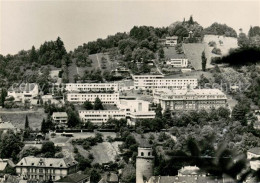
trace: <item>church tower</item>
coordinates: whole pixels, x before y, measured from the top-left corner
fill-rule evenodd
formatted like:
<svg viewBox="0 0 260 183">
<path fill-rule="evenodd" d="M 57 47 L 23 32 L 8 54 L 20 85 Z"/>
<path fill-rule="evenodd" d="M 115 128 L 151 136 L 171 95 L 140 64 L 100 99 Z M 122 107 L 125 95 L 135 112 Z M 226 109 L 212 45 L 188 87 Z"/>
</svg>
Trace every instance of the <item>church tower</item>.
<svg viewBox="0 0 260 183">
<path fill-rule="evenodd" d="M 143 147 L 138 147 L 138 155 L 136 158 L 136 183 L 144 183 L 149 180 L 152 175 L 153 177 L 153 169 L 154 161 L 154 157 L 152 154 L 152 148 L 147 146 L 141 146 Z"/>
</svg>

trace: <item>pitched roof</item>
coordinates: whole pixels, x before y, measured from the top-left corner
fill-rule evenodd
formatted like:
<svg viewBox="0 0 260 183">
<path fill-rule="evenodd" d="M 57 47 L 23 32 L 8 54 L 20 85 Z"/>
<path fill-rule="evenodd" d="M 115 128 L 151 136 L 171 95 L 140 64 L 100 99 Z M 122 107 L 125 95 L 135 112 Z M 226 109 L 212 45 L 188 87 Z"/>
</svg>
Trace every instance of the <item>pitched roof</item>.
<svg viewBox="0 0 260 183">
<path fill-rule="evenodd" d="M 50 167 L 63 168 L 67 168 L 76 164 L 77 164 L 77 161 L 76 161 L 71 158 L 41 158 L 30 156 L 28 157 L 24 157 L 20 162 L 15 165 L 18 166 L 35 166 Z"/>
<path fill-rule="evenodd" d="M 84 174 L 76 173 L 68 175 L 61 179 L 57 181 L 54 182 L 64 182 L 68 183 L 66 182 L 73 183 L 77 183 L 86 179 L 88 179 L 89 176 Z"/>
<path fill-rule="evenodd" d="M 260 155 L 260 147 L 255 147 L 250 149 L 247 151 L 257 155 Z"/>
<path fill-rule="evenodd" d="M 53 112 L 53 117 L 68 117 L 68 116 L 66 112 Z"/>
<path fill-rule="evenodd" d="M 10 122 L 4 122 L 0 116 L 0 130 L 7 129 L 15 129 L 16 127 Z"/>
</svg>

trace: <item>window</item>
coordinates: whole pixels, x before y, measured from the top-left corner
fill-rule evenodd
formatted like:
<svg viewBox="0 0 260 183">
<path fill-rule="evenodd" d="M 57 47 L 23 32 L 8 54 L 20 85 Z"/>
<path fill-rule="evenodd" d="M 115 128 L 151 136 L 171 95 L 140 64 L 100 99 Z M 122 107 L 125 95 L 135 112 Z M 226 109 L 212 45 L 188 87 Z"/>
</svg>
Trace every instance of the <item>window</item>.
<svg viewBox="0 0 260 183">
<path fill-rule="evenodd" d="M 141 156 L 144 156 L 144 154 L 145 153 L 141 152 Z"/>
<path fill-rule="evenodd" d="M 39 169 L 39 173 L 43 173 L 43 169 Z"/>
<path fill-rule="evenodd" d="M 148 152 L 148 156 L 150 156 L 150 154 L 152 153 Z"/>
</svg>

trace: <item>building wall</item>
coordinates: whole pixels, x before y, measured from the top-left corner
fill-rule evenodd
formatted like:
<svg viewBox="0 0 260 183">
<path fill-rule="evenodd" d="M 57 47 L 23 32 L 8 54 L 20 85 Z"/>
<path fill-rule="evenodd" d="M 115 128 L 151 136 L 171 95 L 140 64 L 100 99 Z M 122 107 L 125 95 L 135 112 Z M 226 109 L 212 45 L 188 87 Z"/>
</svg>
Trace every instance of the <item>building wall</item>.
<svg viewBox="0 0 260 183">
<path fill-rule="evenodd" d="M 136 159 L 136 183 L 143 183 L 143 177 L 145 177 L 147 181 L 149 180 L 152 175 L 153 177 L 153 172 L 154 156 L 152 156 L 152 148 L 140 148 L 139 146 L 138 151 L 138 155 Z"/>
<path fill-rule="evenodd" d="M 105 123 L 107 122 L 109 118 L 120 119 L 125 118 L 126 116 L 126 114 L 124 110 L 80 110 L 79 112 L 79 116 L 82 121 L 85 122 L 90 121 L 95 124 L 98 125 L 102 125 L 100 124 Z"/>
<path fill-rule="evenodd" d="M 187 67 L 188 65 L 188 59 L 183 59 L 179 58 L 181 59 L 172 59 L 166 62 L 167 65 L 172 65 L 174 67 Z"/>
<path fill-rule="evenodd" d="M 94 91 L 118 91 L 119 88 L 117 83 L 69 83 L 67 84 L 66 85 L 66 90 L 70 92 L 77 91 L 87 91 L 85 92 Z"/>
<path fill-rule="evenodd" d="M 160 100 L 160 104 L 161 104 L 163 110 L 165 110 L 167 108 L 169 108 L 171 110 L 192 110 L 209 109 L 213 108 L 226 107 L 226 99 L 218 99 L 216 100 L 185 100 L 177 101 L 171 100 L 173 101 L 167 100 Z"/>
<path fill-rule="evenodd" d="M 102 102 L 104 104 L 117 104 L 119 101 L 119 93 L 68 93 L 67 95 L 67 99 L 69 102 L 78 103 L 84 103 L 85 101 L 89 101 L 93 103 L 94 103 L 96 98 L 98 97 Z"/>
<path fill-rule="evenodd" d="M 72 166 L 69 168 L 64 168 L 50 167 L 46 167 L 28 166 L 16 166 L 16 173 L 22 178 L 29 180 L 49 180 L 51 175 L 53 181 L 54 180 L 58 180 L 67 175 L 72 173 L 76 172 L 76 166 Z"/>
<path fill-rule="evenodd" d="M 198 82 L 196 78 L 164 78 L 164 76 L 158 77 L 150 75 L 147 76 L 134 76 L 134 86 L 136 90 L 141 89 L 161 89 L 165 88 L 172 89 L 183 89 L 187 88 L 188 84 L 191 88 L 194 88 L 198 86 Z"/>
</svg>

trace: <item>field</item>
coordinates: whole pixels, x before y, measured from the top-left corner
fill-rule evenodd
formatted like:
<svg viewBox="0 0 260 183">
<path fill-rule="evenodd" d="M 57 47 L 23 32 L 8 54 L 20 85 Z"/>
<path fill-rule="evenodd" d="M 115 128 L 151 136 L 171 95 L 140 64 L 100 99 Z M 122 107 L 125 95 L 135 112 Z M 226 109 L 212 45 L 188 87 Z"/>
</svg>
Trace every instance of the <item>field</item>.
<svg viewBox="0 0 260 183">
<path fill-rule="evenodd" d="M 10 121 L 13 125 L 17 127 L 17 128 L 24 129 L 24 127 L 26 115 L 28 116 L 29 124 L 32 129 L 36 129 L 36 128 L 40 129 L 42 120 L 48 116 L 44 113 L 44 109 L 42 108 L 37 109 L 39 110 L 27 110 L 27 111 L 16 109 L 10 109 L 8 110 L 0 109 L 0 116 L 2 116 L 3 120 L 6 121 Z"/>
<path fill-rule="evenodd" d="M 195 70 L 200 70 L 202 69 L 201 58 L 202 53 L 205 49 L 205 54 L 207 58 L 207 64 L 206 68 L 210 68 L 214 67 L 210 64 L 210 53 L 208 49 L 207 48 L 204 43 L 191 43 L 187 44 L 183 44 L 183 49 L 186 56 L 191 64 Z"/>
<path fill-rule="evenodd" d="M 205 35 L 203 41 L 207 46 L 210 41 L 214 41 L 216 44 L 217 48 L 221 49 L 222 54 L 223 56 L 228 54 L 230 49 L 233 48 L 237 48 L 238 46 L 237 42 L 237 38 L 229 37 L 220 36 L 212 35 Z M 220 44 L 220 42 L 218 41 L 222 41 L 223 43 L 224 44 Z M 212 47 L 210 51 L 212 51 L 213 47 Z M 212 55 L 214 55 L 213 53 Z"/>
</svg>

